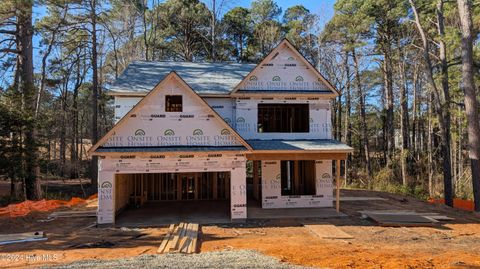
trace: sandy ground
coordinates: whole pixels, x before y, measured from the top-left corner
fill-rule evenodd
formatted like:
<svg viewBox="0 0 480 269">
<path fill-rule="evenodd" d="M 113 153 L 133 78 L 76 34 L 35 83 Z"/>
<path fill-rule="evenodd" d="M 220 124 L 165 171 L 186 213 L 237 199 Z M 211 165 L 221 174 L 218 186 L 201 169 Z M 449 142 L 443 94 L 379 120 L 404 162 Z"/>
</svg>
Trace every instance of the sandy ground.
<svg viewBox="0 0 480 269">
<path fill-rule="evenodd" d="M 355 238 L 346 240 L 321 239 L 302 226 L 299 220 L 250 221 L 244 224 L 203 226 L 202 231 L 200 252 L 234 249 L 252 249 L 292 264 L 328 268 L 480 268 L 480 216 L 477 214 L 430 204 L 413 199 L 391 194 L 362 191 L 341 191 L 344 196 L 380 196 L 388 200 L 382 201 L 342 202 L 342 212 L 348 214 L 349 218 L 322 220 L 318 222 L 334 224 Z M 23 243 L 0 246 L 0 267 L 22 268 L 28 266 L 62 264 L 85 259 L 114 259 L 155 253 L 167 228 L 132 229 L 118 228 L 85 228 L 94 222 L 94 218 L 58 219 L 47 222 L 39 222 L 49 214 L 36 213 L 22 218 L 0 218 L 0 233 L 10 233 L 40 230 L 46 232 L 49 241 L 41 242 Z M 423 212 L 438 212 L 456 219 L 434 227 L 395 228 L 378 226 L 368 220 L 362 220 L 358 211 L 370 209 L 405 209 Z"/>
</svg>

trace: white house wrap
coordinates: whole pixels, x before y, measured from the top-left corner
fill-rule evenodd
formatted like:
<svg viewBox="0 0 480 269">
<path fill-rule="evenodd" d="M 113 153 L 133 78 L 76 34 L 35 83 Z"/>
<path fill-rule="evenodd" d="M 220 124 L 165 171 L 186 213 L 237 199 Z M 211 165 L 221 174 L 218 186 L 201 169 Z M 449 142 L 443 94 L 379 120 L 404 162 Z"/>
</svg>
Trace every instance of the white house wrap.
<svg viewBox="0 0 480 269">
<path fill-rule="evenodd" d="M 333 199 L 333 176 L 339 176 L 339 167 L 332 171 L 332 161 L 345 160 L 351 148 L 331 138 L 331 115 L 330 100 L 339 94 L 320 74 L 288 41 L 284 40 L 258 65 L 245 64 L 162 62 L 133 62 L 113 85 L 109 93 L 115 98 L 115 126 L 91 148 L 90 154 L 100 156 L 98 165 L 99 193 L 98 224 L 114 224 L 117 214 L 131 205 L 140 206 L 149 202 L 213 200 L 211 201 L 229 201 L 231 220 L 247 219 L 247 196 L 252 197 L 263 208 L 331 207 Z M 247 184 L 247 167 L 254 167 L 248 171 L 253 180 Z M 247 161 L 253 161 L 253 166 L 247 165 Z"/>
</svg>

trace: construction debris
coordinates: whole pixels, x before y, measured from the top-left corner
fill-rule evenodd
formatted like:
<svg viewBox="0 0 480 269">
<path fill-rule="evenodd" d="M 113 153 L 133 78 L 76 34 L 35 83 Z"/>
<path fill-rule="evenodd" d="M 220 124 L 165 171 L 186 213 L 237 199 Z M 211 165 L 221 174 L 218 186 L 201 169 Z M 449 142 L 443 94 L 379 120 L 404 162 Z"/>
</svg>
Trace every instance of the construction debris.
<svg viewBox="0 0 480 269">
<path fill-rule="evenodd" d="M 354 237 L 350 235 L 333 225 L 329 224 L 303 224 L 303 226 L 312 232 L 316 235 L 323 239 L 353 239 Z"/>
<path fill-rule="evenodd" d="M 83 210 L 81 211 L 62 211 L 54 212 L 51 214 L 50 214 L 48 218 L 62 218 L 81 217 L 95 217 L 98 215 L 97 214 L 96 210 L 91 210 L 85 211 L 87 210 Z"/>
<path fill-rule="evenodd" d="M 197 242 L 198 242 L 199 224 L 195 223 L 180 223 L 179 225 L 171 224 L 168 232 L 165 236 L 162 242 L 157 251 L 157 253 L 169 253 L 173 252 L 190 253 L 196 253 L 198 249 Z"/>
<path fill-rule="evenodd" d="M 4 245 L 8 244 L 25 242 L 44 241 L 48 239 L 44 236 L 44 232 L 40 231 L 37 232 L 18 233 L 14 234 L 6 234 L 0 235 L 0 245 Z"/>
</svg>

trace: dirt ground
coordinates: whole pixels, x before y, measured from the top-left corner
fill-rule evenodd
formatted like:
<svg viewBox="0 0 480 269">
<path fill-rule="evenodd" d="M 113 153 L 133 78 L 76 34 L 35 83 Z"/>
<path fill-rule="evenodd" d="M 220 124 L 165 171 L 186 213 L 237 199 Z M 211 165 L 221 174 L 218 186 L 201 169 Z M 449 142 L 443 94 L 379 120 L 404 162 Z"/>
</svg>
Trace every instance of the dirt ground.
<svg viewBox="0 0 480 269">
<path fill-rule="evenodd" d="M 348 218 L 318 220 L 320 223 L 332 223 L 355 238 L 347 240 L 321 239 L 301 225 L 301 220 L 285 220 L 251 221 L 241 224 L 202 226 L 200 252 L 230 249 L 253 249 L 292 264 L 325 268 L 480 268 L 480 218 L 478 214 L 426 203 L 415 199 L 392 194 L 365 191 L 343 190 L 342 196 L 378 196 L 388 199 L 383 201 L 342 202 L 342 212 L 348 215 Z M 0 234 L 33 231 L 45 231 L 49 241 L 22 243 L 0 246 L 0 267 L 22 268 L 26 266 L 33 267 L 41 265 L 61 264 L 79 260 L 92 259 L 113 259 L 155 253 L 167 228 L 130 229 L 124 228 L 86 228 L 94 223 L 94 218 L 58 219 L 47 222 L 42 222 L 48 214 L 35 213 L 21 218 L 0 218 Z M 393 209 L 415 210 L 419 212 L 437 212 L 456 219 L 434 227 L 417 227 L 405 228 L 381 227 L 368 220 L 361 219 L 358 210 Z"/>
</svg>

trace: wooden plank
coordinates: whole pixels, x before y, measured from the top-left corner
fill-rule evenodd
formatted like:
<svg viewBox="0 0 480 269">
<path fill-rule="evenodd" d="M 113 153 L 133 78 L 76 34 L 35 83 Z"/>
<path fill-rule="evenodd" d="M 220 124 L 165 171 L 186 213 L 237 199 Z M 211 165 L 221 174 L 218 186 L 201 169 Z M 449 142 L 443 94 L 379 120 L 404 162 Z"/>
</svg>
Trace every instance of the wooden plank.
<svg viewBox="0 0 480 269">
<path fill-rule="evenodd" d="M 377 214 L 369 213 L 367 216 L 382 226 L 388 227 L 389 226 L 393 227 L 410 226 L 408 227 L 417 226 L 431 226 L 438 221 L 424 217 L 419 215 L 409 214 Z"/>
<path fill-rule="evenodd" d="M 44 237 L 42 238 L 30 238 L 18 240 L 2 241 L 1 240 L 0 245 L 3 245 L 16 243 L 29 242 L 41 241 L 45 241 L 49 238 Z"/>
<path fill-rule="evenodd" d="M 197 243 L 198 239 L 199 225 L 200 224 L 196 223 L 194 224 L 193 225 L 193 230 L 192 241 L 189 247 L 188 252 L 189 253 L 196 253 L 197 251 Z"/>
<path fill-rule="evenodd" d="M 177 231 L 176 231 L 172 240 L 172 242 L 170 246 L 170 251 L 175 250 L 178 248 L 178 244 L 181 234 L 183 234 L 184 230 L 185 222 L 184 224 L 183 222 L 179 224 Z"/>
<path fill-rule="evenodd" d="M 0 234 L 0 242 L 6 241 L 21 240 L 37 238 L 43 238 L 44 236 L 44 232 L 42 231 L 38 231 L 34 232 L 17 233 L 11 234 Z"/>
<path fill-rule="evenodd" d="M 199 173 L 195 173 L 193 174 L 194 178 L 194 199 L 197 200 L 199 199 Z"/>
<path fill-rule="evenodd" d="M 252 161 L 253 169 L 253 196 L 255 200 L 259 200 L 259 171 L 258 162 L 260 161 Z"/>
<path fill-rule="evenodd" d="M 295 195 L 300 193 L 300 182 L 299 165 L 299 161 L 297 160 L 296 160 L 292 162 L 294 162 L 294 170 L 293 181 L 293 185 L 294 193 Z"/>
<path fill-rule="evenodd" d="M 311 231 L 313 233 L 321 238 L 326 239 L 353 239 L 354 237 L 333 225 L 329 224 L 304 224 L 304 227 Z"/>
<path fill-rule="evenodd" d="M 216 200 L 218 199 L 218 172 L 213 172 L 213 187 L 212 185 L 213 191 L 213 199 Z"/>
<path fill-rule="evenodd" d="M 185 235 L 185 239 L 181 247 L 180 248 L 180 252 L 184 253 L 188 253 L 188 249 L 190 244 L 191 244 L 193 237 L 192 239 L 193 233 L 193 225 L 192 223 L 188 223 L 187 226 L 187 230 Z"/>
<path fill-rule="evenodd" d="M 168 243 L 171 238 L 171 236 L 174 230 L 175 226 L 174 224 L 171 224 L 167 233 L 164 237 L 161 244 L 157 250 L 157 253 L 163 253 Z"/>
<path fill-rule="evenodd" d="M 384 198 L 378 197 L 341 197 L 340 200 L 341 202 L 354 201 L 354 202 L 359 201 L 384 201 L 389 200 Z M 336 199 L 335 197 L 334 201 Z"/>
<path fill-rule="evenodd" d="M 335 171 L 336 175 L 336 211 L 339 212 L 340 212 L 340 161 L 338 158 L 336 161 L 336 167 Z"/>
<path fill-rule="evenodd" d="M 88 211 L 62 211 L 54 212 L 49 215 L 49 218 L 53 218 L 78 217 L 95 217 L 98 215 L 97 214 L 96 210 L 90 210 Z"/>
<path fill-rule="evenodd" d="M 175 173 L 175 177 L 177 181 L 177 195 L 176 200 L 181 200 L 182 198 L 182 177 L 184 174 Z"/>
<path fill-rule="evenodd" d="M 171 235 L 166 247 L 165 248 L 164 253 L 166 253 L 170 251 L 170 250 L 174 248 L 172 246 L 173 244 L 173 239 L 175 235 L 177 235 L 178 232 L 179 234 L 179 228 L 180 227 L 176 226 L 173 233 Z"/>
</svg>

